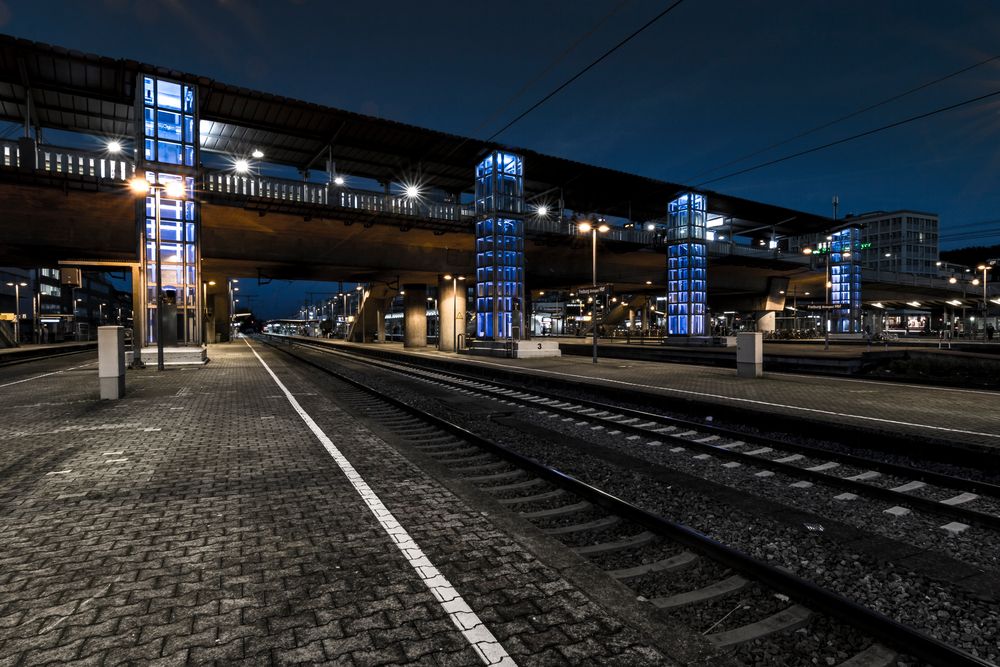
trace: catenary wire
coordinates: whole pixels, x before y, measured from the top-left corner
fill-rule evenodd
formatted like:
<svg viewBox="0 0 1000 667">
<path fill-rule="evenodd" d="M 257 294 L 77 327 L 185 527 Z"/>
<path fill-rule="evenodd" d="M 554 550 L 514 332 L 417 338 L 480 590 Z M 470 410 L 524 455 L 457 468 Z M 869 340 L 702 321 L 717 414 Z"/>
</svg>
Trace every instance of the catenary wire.
<svg viewBox="0 0 1000 667">
<path fill-rule="evenodd" d="M 681 182 L 693 181 L 705 175 L 725 168 L 792 142 L 860 115 L 891 103 L 905 97 L 1000 59 L 1000 55 L 996 55 L 971 65 L 964 67 L 945 75 L 884 99 L 880 101 L 798 133 L 790 137 L 766 146 L 714 167 L 703 171 Z"/>
<path fill-rule="evenodd" d="M 846 137 L 745 168 L 701 182 L 694 187 L 699 188 L 714 182 L 724 180 L 769 166 L 839 145 L 913 122 L 995 97 L 1000 95 L 1000 89 L 982 95 L 913 116 Z"/>
<path fill-rule="evenodd" d="M 543 78 L 550 72 L 582 43 L 591 36 L 624 7 L 631 0 L 622 0 L 589 29 L 574 40 L 534 76 L 528 80 L 491 114 L 472 130 L 471 135 L 475 135 L 489 124 L 518 99 L 529 89 Z M 466 145 L 471 139 L 467 137 L 455 145 L 445 154 L 445 158 L 449 157 Z"/>
<path fill-rule="evenodd" d="M 635 31 L 612 47 L 564 82 L 532 105 L 489 137 L 486 141 L 493 141 L 500 135 L 571 84 L 623 46 L 660 20 L 681 4 L 685 0 L 675 0 L 674 2 Z"/>
</svg>

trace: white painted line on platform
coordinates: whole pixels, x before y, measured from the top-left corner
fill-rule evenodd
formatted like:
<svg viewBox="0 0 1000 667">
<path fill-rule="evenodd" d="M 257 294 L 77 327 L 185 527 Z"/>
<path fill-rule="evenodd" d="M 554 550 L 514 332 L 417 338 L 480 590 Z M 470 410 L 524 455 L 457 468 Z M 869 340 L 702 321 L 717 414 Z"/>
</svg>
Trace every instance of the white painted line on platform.
<svg viewBox="0 0 1000 667">
<path fill-rule="evenodd" d="M 567 377 L 582 380 L 587 380 L 652 390 L 661 392 L 690 395 L 727 401 L 752 404 L 845 418 L 906 426 L 910 426 L 940 431 L 1000 439 L 1000 432 L 982 432 L 896 420 L 808 407 L 706 392 L 665 387 L 596 376 L 535 368 L 526 370 L 533 373 Z M 981 394 L 996 397 L 998 392 L 967 390 L 922 386 L 917 388 L 907 384 L 908 389 L 929 389 Z M 484 365 L 505 367 L 500 364 L 477 360 L 469 360 L 469 363 Z M 892 387 L 897 392 L 901 389 L 899 384 L 877 383 Z M 824 377 L 823 380 L 845 380 L 842 378 Z M 861 382 L 869 381 L 855 380 Z"/>
<path fill-rule="evenodd" d="M 515 666 L 516 662 L 508 653 L 445 577 L 437 570 L 408 533 L 399 523 L 349 461 L 302 407 L 291 393 L 246 339 L 244 341 L 283 393 L 293 408 L 335 461 L 390 538 L 431 592 L 485 665 Z"/>
<path fill-rule="evenodd" d="M 0 384 L 0 388 L 2 388 L 30 381 L 43 378 L 73 370 L 76 370 L 97 364 L 99 362 L 92 362 L 90 363 L 61 370 L 42 374 L 3 384 Z"/>
</svg>

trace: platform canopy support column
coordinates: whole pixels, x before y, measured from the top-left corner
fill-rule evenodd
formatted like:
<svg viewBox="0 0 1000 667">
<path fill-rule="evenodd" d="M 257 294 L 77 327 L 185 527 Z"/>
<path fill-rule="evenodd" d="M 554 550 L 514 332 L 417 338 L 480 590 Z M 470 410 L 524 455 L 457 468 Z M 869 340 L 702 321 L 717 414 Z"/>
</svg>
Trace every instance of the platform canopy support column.
<svg viewBox="0 0 1000 667">
<path fill-rule="evenodd" d="M 497 341 L 521 340 L 524 330 L 525 261 L 524 256 L 524 201 L 523 160 L 521 156 L 505 151 L 493 151 L 476 168 L 475 202 L 476 212 L 476 335 L 478 339 Z"/>
<path fill-rule="evenodd" d="M 838 305 L 831 313 L 833 331 L 840 333 L 859 333 L 861 329 L 861 252 L 860 229 L 856 227 L 849 227 L 833 233 L 830 243 L 830 303 Z"/>
<path fill-rule="evenodd" d="M 423 284 L 406 284 L 404 288 L 404 348 L 427 347 L 427 287 Z"/>
<path fill-rule="evenodd" d="M 705 336 L 707 281 L 706 220 L 706 199 L 704 195 L 687 192 L 668 204 L 667 251 L 667 333 L 671 336 Z"/>
</svg>

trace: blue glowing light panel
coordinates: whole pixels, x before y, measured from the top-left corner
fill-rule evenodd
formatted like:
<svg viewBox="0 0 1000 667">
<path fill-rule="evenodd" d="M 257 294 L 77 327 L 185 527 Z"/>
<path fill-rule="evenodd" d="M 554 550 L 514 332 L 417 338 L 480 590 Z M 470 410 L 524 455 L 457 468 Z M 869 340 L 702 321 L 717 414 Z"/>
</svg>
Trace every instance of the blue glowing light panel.
<svg viewBox="0 0 1000 667">
<path fill-rule="evenodd" d="M 146 162 L 195 167 L 197 141 L 195 113 L 195 87 L 149 76 L 142 76 L 144 158 Z"/>
<path fill-rule="evenodd" d="M 495 151 L 476 166 L 475 204 L 476 208 L 476 317 L 478 338 L 497 340 L 505 340 L 520 336 L 524 320 L 524 222 L 523 159 L 518 155 L 502 151 Z"/>
<path fill-rule="evenodd" d="M 707 277 L 706 226 L 706 201 L 704 195 L 688 193 L 669 203 L 667 236 L 668 244 L 667 269 L 667 323 L 669 335 L 705 336 Z"/>
<path fill-rule="evenodd" d="M 194 197 L 194 177 L 198 154 L 198 128 L 195 86 L 148 76 L 140 76 L 142 98 L 137 104 L 141 109 L 139 133 L 141 140 L 143 169 L 137 170 L 137 175 L 144 175 L 149 183 L 164 186 L 173 180 L 184 184 L 184 195 L 178 199 L 169 199 L 161 189 L 160 216 L 160 262 L 164 293 L 174 292 L 178 316 L 178 340 L 185 342 L 200 342 L 201 335 L 198 323 L 200 264 L 198 221 L 198 205 Z M 156 293 L 155 249 L 156 233 L 155 195 L 151 192 L 146 198 L 142 219 L 145 232 L 145 252 L 143 258 L 143 274 L 146 285 L 146 331 L 148 344 L 155 343 Z"/>
<path fill-rule="evenodd" d="M 861 295 L 861 248 L 859 228 L 853 227 L 838 231 L 831 236 L 829 259 L 830 263 L 831 303 L 840 306 L 832 311 L 832 330 L 839 333 L 858 333 L 860 329 Z"/>
</svg>

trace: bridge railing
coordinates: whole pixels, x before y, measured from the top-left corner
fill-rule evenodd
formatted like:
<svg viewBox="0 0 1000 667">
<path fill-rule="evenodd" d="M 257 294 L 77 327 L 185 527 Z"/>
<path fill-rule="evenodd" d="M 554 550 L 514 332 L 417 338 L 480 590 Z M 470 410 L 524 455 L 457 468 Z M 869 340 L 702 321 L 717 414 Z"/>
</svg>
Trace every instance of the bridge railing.
<svg viewBox="0 0 1000 667">
<path fill-rule="evenodd" d="M 206 172 L 204 179 L 204 187 L 206 191 L 244 197 L 254 197 L 282 201 L 323 205 L 328 205 L 328 195 L 326 185 L 268 177 L 254 176 L 246 176 L 222 172 Z"/>
<path fill-rule="evenodd" d="M 302 203 L 377 214 L 384 213 L 397 216 L 457 222 L 470 221 L 475 217 L 475 206 L 449 202 L 435 202 L 426 199 L 330 185 L 255 175 L 243 175 L 217 171 L 205 171 L 202 187 L 207 191 L 240 197 L 250 197 L 282 202 Z M 39 170 L 54 173 L 86 176 L 119 182 L 128 180 L 134 173 L 134 166 L 125 160 L 79 150 L 39 146 Z M 571 236 L 584 234 L 578 230 L 575 222 L 569 219 L 528 217 L 525 221 L 526 231 L 538 233 L 550 233 Z M 729 243 L 709 241 L 709 252 L 714 256 L 734 255 L 776 258 L 777 250 L 742 246 Z M 603 234 L 601 238 L 650 246 L 658 242 L 657 232 L 639 228 L 632 229 L 614 228 Z M 19 165 L 18 145 L 16 141 L 2 140 L 0 144 L 0 167 L 16 169 Z"/>
<path fill-rule="evenodd" d="M 40 170 L 52 173 L 84 176 L 106 180 L 125 181 L 132 177 L 135 168 L 125 159 L 96 155 L 92 152 L 63 148 L 38 147 L 38 166 Z M 9 168 L 16 168 L 20 166 L 20 156 L 17 141 L 0 141 L 0 165 Z"/>
</svg>

